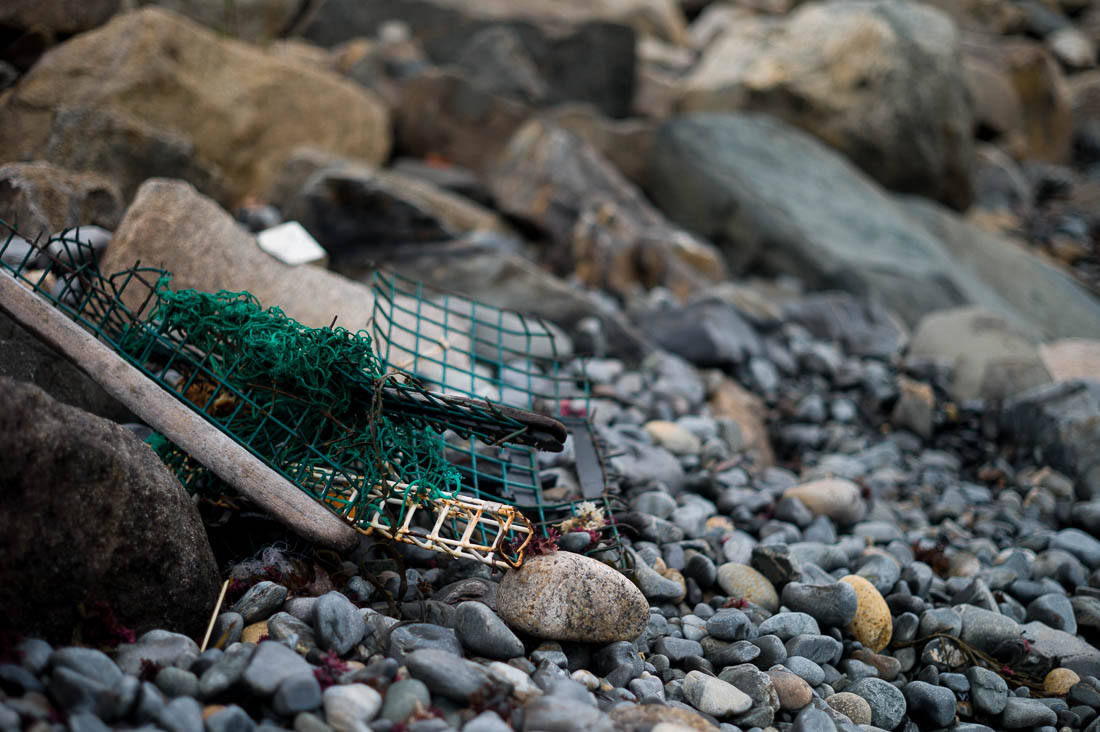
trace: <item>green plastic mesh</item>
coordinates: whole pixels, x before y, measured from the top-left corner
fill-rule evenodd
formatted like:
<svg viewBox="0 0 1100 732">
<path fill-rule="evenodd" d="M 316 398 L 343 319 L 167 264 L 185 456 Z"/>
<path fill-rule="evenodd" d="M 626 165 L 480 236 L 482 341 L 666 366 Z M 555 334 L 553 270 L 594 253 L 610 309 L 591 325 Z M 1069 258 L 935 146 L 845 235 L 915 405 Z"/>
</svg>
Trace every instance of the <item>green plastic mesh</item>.
<svg viewBox="0 0 1100 732">
<path fill-rule="evenodd" d="M 400 375 L 386 368 L 373 353 L 371 337 L 364 332 L 353 333 L 341 327 L 316 329 L 303 326 L 276 307 L 264 309 L 252 294 L 223 291 L 213 294 L 189 289 L 174 291 L 169 288 L 171 277 L 165 274 L 157 283 L 158 304 L 149 317 L 159 330 L 134 329 L 120 346 L 131 355 L 143 354 L 160 334 L 186 334 L 188 346 L 203 355 L 211 381 L 193 377 L 183 382 L 183 390 L 206 395 L 216 417 L 232 413 L 232 430 L 240 436 L 262 436 L 270 423 L 286 425 L 298 439 L 262 440 L 264 457 L 307 485 L 313 476 L 328 476 L 333 469 L 346 485 L 359 489 L 355 500 L 341 500 L 332 495 L 324 496 L 329 504 L 336 502 L 364 517 L 384 508 L 379 497 L 368 503 L 366 489 L 392 480 L 414 486 L 419 501 L 454 497 L 460 487 L 460 474 L 445 460 L 440 445 L 422 425 L 404 415 L 384 412 L 381 399 L 383 386 Z M 226 387 L 232 392 L 252 394 L 256 404 L 238 403 L 230 396 L 219 406 L 215 392 Z"/>
<path fill-rule="evenodd" d="M 106 277 L 100 273 L 94 253 L 69 231 L 39 247 L 0 221 L 7 233 L 0 247 L 2 267 L 159 384 L 312 497 L 351 522 L 361 524 L 377 508 L 387 524 L 401 520 L 405 506 L 381 506 L 376 488 L 404 483 L 417 502 L 463 495 L 519 508 L 544 531 L 596 503 L 611 516 L 601 462 L 585 489 L 545 483 L 536 449 L 500 438 L 522 433 L 526 425 L 501 412 L 493 404 L 532 409 L 561 419 L 575 437 L 589 438 L 587 384 L 561 367 L 555 331 L 545 323 L 434 289 L 390 273 L 377 271 L 371 283 L 376 309 L 368 330 L 355 333 L 339 327 L 312 329 L 300 325 L 277 308 L 264 309 L 249 293 L 172 291 L 170 273 L 140 265 Z M 150 442 L 189 489 L 216 495 L 226 487 L 195 460 L 158 435 Z M 613 545 L 619 542 L 613 523 L 604 533 Z M 495 540 L 482 528 L 478 539 L 487 546 Z M 487 398 L 490 403 L 461 401 Z M 461 534 L 461 521 L 451 529 Z"/>
</svg>

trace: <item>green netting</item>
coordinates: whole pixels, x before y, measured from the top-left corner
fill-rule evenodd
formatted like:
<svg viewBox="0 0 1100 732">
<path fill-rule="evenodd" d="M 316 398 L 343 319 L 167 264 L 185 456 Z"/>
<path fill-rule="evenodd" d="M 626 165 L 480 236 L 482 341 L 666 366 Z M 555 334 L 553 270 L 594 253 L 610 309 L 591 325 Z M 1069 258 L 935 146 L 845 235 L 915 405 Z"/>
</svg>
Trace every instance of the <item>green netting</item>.
<svg viewBox="0 0 1100 732">
<path fill-rule="evenodd" d="M 323 475 L 336 464 L 344 468 L 337 473 L 349 484 L 360 488 L 357 499 L 348 502 L 360 517 L 383 511 L 382 493 L 369 500 L 367 488 L 394 481 L 414 486 L 418 501 L 452 498 L 460 487 L 460 474 L 444 460 L 439 444 L 414 417 L 382 410 L 383 387 L 401 375 L 385 368 L 373 353 L 371 337 L 365 332 L 353 333 L 341 327 L 316 329 L 303 326 L 275 307 L 264 310 L 251 294 L 222 291 L 213 294 L 189 290 L 172 291 L 168 274 L 156 283 L 158 302 L 149 319 L 159 330 L 136 329 L 129 332 L 120 347 L 128 354 L 142 354 L 162 334 L 186 334 L 188 345 L 204 355 L 217 388 L 226 385 L 239 392 L 257 395 L 257 405 L 239 409 L 231 425 L 238 435 L 263 435 L 269 421 L 290 426 L 297 439 L 264 442 L 263 455 L 270 461 L 308 481 L 308 476 Z M 206 382 L 187 379 L 184 392 Z"/>
<path fill-rule="evenodd" d="M 376 310 L 369 331 L 303 327 L 276 308 L 265 309 L 248 293 L 172 291 L 168 272 L 138 265 L 108 277 L 101 275 L 92 249 L 69 231 L 41 245 L 28 242 L 9 228 L 0 250 L 3 268 L 121 354 L 129 362 L 304 491 L 350 521 L 361 525 L 376 510 L 387 524 L 401 521 L 407 502 L 383 503 L 392 485 L 403 485 L 404 495 L 415 502 L 461 495 L 518 507 L 544 530 L 586 510 L 592 500 L 611 516 L 602 464 L 588 469 L 583 491 L 544 484 L 536 448 L 563 438 L 522 410 L 535 410 L 561 418 L 582 446 L 593 442 L 586 418 L 588 411 L 587 384 L 561 369 L 557 334 L 547 324 L 422 285 L 390 273 L 376 272 L 372 282 Z M 155 448 L 191 490 L 222 491 L 220 482 L 178 448 L 155 436 Z M 494 545 L 493 529 L 479 526 L 476 538 Z M 455 518 L 450 529 L 458 536 L 469 527 Z M 613 523 L 606 532 L 611 543 L 619 541 Z"/>
</svg>

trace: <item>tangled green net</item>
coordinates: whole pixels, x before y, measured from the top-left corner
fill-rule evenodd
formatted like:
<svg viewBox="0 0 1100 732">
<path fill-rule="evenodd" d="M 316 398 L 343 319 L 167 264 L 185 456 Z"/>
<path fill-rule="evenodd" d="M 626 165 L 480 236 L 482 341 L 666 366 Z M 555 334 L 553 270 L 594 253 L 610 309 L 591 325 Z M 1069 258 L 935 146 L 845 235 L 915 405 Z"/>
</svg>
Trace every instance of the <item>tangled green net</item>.
<svg viewBox="0 0 1100 732">
<path fill-rule="evenodd" d="M 340 514 L 364 521 L 378 511 L 388 525 L 401 516 L 385 504 L 386 486 L 395 481 L 409 486 L 407 495 L 418 502 L 454 497 L 460 486 L 460 473 L 444 459 L 440 439 L 414 420 L 381 411 L 381 389 L 404 375 L 386 368 L 373 351 L 371 338 L 365 331 L 353 332 L 341 327 L 308 328 L 275 307 L 264 309 L 250 292 L 170 290 L 171 275 L 164 275 L 155 286 L 159 301 L 144 328 L 127 335 L 122 347 L 131 353 L 150 352 L 149 339 L 183 341 L 189 360 L 180 363 L 181 391 L 229 434 Z M 368 500 L 368 494 L 379 485 L 384 488 L 380 496 Z"/>
</svg>

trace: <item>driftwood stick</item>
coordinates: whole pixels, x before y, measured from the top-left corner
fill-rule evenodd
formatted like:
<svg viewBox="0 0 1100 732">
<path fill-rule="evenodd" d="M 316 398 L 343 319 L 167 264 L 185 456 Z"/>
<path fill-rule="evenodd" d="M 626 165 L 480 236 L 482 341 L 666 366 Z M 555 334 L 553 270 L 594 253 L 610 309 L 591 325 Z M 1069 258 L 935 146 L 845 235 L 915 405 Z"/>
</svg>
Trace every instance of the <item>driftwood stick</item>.
<svg viewBox="0 0 1100 732">
<path fill-rule="evenodd" d="M 20 283 L 9 273 L 0 271 L 0 307 L 42 341 L 60 353 L 143 420 L 203 464 L 266 512 L 309 541 L 339 550 L 350 549 L 359 539 L 353 527 L 311 498 L 128 363 L 105 344 L 96 339 L 63 314 Z"/>
</svg>

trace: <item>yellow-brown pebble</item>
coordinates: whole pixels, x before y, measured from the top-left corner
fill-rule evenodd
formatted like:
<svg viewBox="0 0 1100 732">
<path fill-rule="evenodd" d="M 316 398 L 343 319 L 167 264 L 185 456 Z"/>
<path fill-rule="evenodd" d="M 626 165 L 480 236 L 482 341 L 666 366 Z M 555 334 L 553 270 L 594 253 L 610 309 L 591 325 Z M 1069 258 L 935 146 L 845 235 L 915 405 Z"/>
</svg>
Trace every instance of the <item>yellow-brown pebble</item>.
<svg viewBox="0 0 1100 732">
<path fill-rule="evenodd" d="M 262 621 L 248 625 L 242 629 L 240 640 L 242 642 L 259 643 L 261 636 L 268 634 L 267 621 Z"/>
<path fill-rule="evenodd" d="M 1078 674 L 1072 670 L 1064 667 L 1060 667 L 1052 670 L 1045 676 L 1043 684 L 1044 692 L 1051 695 L 1062 695 L 1067 694 L 1072 686 L 1076 684 L 1081 680 Z"/>
<path fill-rule="evenodd" d="M 778 611 L 779 601 L 778 594 L 773 584 L 762 574 L 750 566 L 736 563 L 726 563 L 719 566 L 717 570 L 717 582 L 728 597 L 739 599 L 743 599 L 759 606 L 772 613 Z"/>
<path fill-rule="evenodd" d="M 888 606 L 879 591 L 866 579 L 857 575 L 848 575 L 839 580 L 852 586 L 857 596 L 857 612 L 847 630 L 865 647 L 877 652 L 888 646 L 892 635 L 892 617 Z"/>
</svg>

